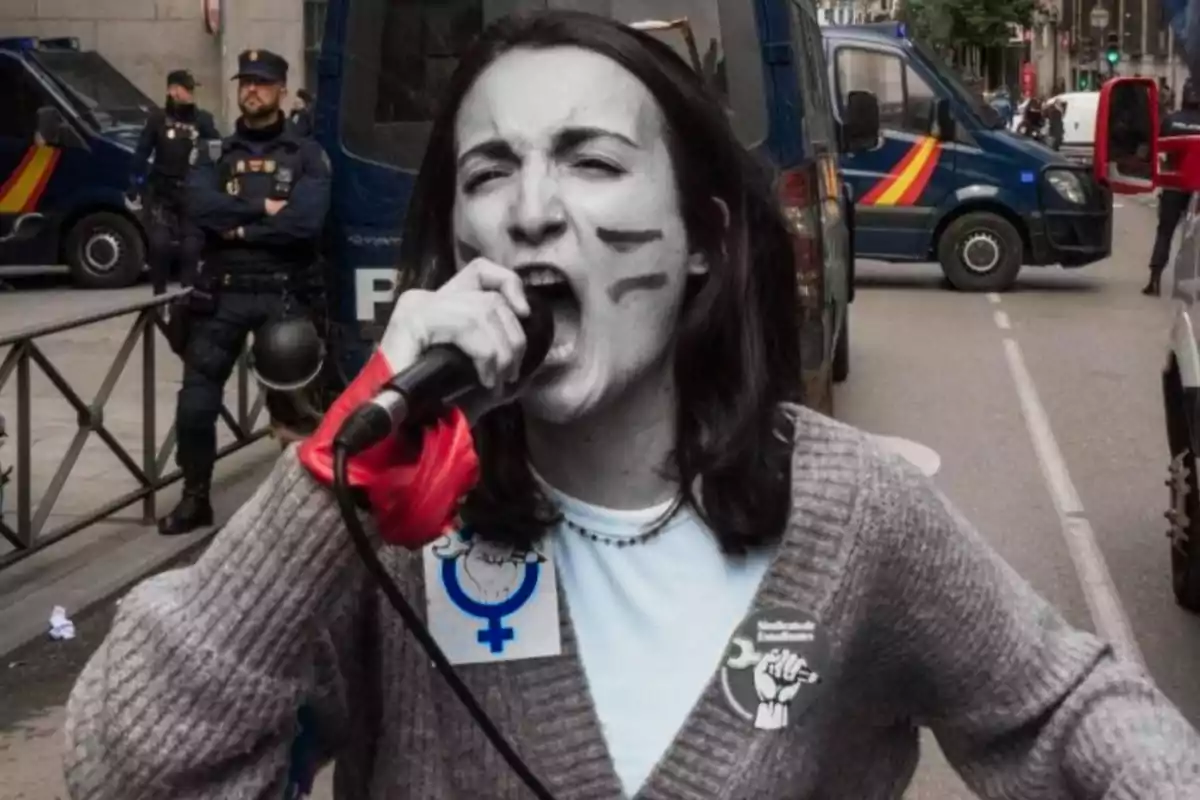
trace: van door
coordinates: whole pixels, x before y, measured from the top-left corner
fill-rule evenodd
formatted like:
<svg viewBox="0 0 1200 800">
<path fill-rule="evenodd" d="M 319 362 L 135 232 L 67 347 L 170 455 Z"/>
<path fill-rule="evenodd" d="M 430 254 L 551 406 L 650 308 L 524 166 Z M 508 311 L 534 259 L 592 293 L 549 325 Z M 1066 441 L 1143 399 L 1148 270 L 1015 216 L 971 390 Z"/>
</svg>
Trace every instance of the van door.
<svg viewBox="0 0 1200 800">
<path fill-rule="evenodd" d="M 40 202 L 59 159 L 59 150 L 36 144 L 37 110 L 45 93 L 20 60 L 10 56 L 0 55 L 0 240 L 10 235 L 21 218 L 38 212 Z M 30 242 L 26 240 L 10 240 L 0 245 L 0 263 L 41 263 L 38 259 L 31 260 Z"/>
<path fill-rule="evenodd" d="M 841 155 L 842 170 L 854 190 L 856 202 L 855 244 L 857 255 L 897 261 L 923 261 L 930 257 L 931 238 L 939 204 L 954 188 L 954 152 L 932 135 L 936 95 L 928 82 L 909 63 L 903 51 L 863 42 L 833 40 L 832 64 L 839 113 L 844 107 L 850 90 L 872 92 L 879 100 L 882 143 L 872 151 Z"/>
</svg>

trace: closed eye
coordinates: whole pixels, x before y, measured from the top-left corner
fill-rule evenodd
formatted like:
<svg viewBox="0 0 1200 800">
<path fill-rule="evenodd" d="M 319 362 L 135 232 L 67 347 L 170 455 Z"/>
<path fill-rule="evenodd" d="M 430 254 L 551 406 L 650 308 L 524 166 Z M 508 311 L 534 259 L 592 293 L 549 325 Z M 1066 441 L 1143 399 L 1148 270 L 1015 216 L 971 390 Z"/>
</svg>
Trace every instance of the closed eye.
<svg viewBox="0 0 1200 800">
<path fill-rule="evenodd" d="M 486 183 L 495 179 L 504 177 L 509 173 L 500 169 L 489 169 L 476 172 L 467 177 L 463 185 L 463 190 L 468 194 L 473 192 L 480 188 Z"/>
<path fill-rule="evenodd" d="M 627 174 L 625 169 L 613 163 L 599 158 L 590 157 L 577 159 L 572 163 L 574 167 L 583 171 L 608 177 L 615 177 Z"/>
</svg>

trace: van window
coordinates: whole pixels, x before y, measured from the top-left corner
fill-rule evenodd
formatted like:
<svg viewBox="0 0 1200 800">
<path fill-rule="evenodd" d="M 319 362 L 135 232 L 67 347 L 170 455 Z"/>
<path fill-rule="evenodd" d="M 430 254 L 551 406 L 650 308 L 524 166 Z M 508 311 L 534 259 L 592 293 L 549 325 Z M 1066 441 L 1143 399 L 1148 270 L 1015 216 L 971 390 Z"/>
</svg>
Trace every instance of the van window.
<svg viewBox="0 0 1200 800">
<path fill-rule="evenodd" d="M 97 52 L 59 51 L 37 52 L 35 59 L 63 89 L 63 94 L 81 116 L 103 131 L 130 125 L 142 126 L 156 104 Z"/>
<path fill-rule="evenodd" d="M 37 125 L 37 109 L 43 102 L 44 93 L 41 87 L 32 77 L 24 66 L 16 59 L 0 56 L 0 108 L 5 108 L 5 113 L 0 114 L 0 138 L 19 140 L 26 143 L 32 142 Z"/>
<path fill-rule="evenodd" d="M 793 48 L 796 54 L 795 62 L 798 74 L 804 109 L 803 130 L 812 148 L 811 155 L 837 151 L 836 133 L 834 127 L 823 41 L 814 0 L 793 0 L 790 4 L 792 21 Z"/>
<path fill-rule="evenodd" d="M 839 102 L 844 106 L 849 92 L 853 90 L 873 92 L 879 100 L 881 128 L 924 135 L 929 134 L 932 128 L 935 92 L 920 75 L 907 67 L 899 55 L 889 52 L 853 46 L 841 46 L 836 53 L 836 77 Z"/>
<path fill-rule="evenodd" d="M 345 51 L 351 54 L 344 68 L 341 130 L 344 147 L 359 156 L 406 170 L 419 170 L 432 122 L 459 58 L 485 26 L 506 14 L 551 8 L 573 8 L 616 18 L 625 23 L 686 20 L 695 45 L 694 53 L 681 25 L 653 32 L 691 65 L 696 59 L 729 112 L 740 139 L 749 146 L 766 138 L 767 120 L 761 60 L 752 5 L 744 0 L 354 0 L 350 5 Z"/>
</svg>

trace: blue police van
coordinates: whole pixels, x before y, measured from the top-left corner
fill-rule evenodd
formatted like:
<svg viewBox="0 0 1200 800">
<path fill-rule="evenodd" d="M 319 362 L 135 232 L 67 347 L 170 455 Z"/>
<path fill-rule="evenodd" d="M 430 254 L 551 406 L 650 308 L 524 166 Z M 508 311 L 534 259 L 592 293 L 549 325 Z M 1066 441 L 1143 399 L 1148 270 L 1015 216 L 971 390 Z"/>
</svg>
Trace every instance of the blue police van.
<svg viewBox="0 0 1200 800">
<path fill-rule="evenodd" d="M 81 50 L 77 38 L 20 38 L 0 38 L 0 278 L 8 267 L 48 267 L 66 264 L 77 286 L 92 288 L 117 288 L 137 282 L 145 265 L 146 238 L 141 222 L 124 205 L 138 135 L 156 104 L 97 53 Z"/>
<path fill-rule="evenodd" d="M 529 10 L 564 7 L 607 15 L 657 36 L 700 70 L 724 102 L 738 137 L 774 176 L 780 203 L 792 228 L 805 327 L 802 340 L 807 396 L 813 407 L 832 411 L 832 383 L 847 377 L 849 369 L 849 304 L 853 292 L 852 206 L 837 169 L 841 152 L 875 146 L 879 133 L 869 96 L 856 94 L 853 115 L 839 110 L 844 123 L 836 124 L 816 11 L 810 0 L 329 0 L 318 73 L 315 135 L 331 157 L 334 174 L 327 260 L 333 266 L 328 282 L 336 346 L 346 375 L 357 373 L 392 305 L 402 222 L 439 99 L 460 55 L 486 24 L 503 15 Z"/>
<path fill-rule="evenodd" d="M 1078 165 L 1041 144 L 1007 130 L 1000 116 L 929 48 L 907 36 L 902 23 L 880 23 L 869 25 L 822 28 L 832 93 L 840 102 L 852 91 L 871 92 L 878 100 L 882 133 L 877 146 L 864 151 L 843 153 L 840 163 L 845 180 L 853 187 L 856 205 L 855 246 L 858 256 L 893 262 L 939 261 L 950 284 L 963 291 L 1005 291 L 1012 286 L 1022 265 L 1081 267 L 1108 257 L 1111 252 L 1111 193 L 1096 182 L 1088 166 Z"/>
</svg>

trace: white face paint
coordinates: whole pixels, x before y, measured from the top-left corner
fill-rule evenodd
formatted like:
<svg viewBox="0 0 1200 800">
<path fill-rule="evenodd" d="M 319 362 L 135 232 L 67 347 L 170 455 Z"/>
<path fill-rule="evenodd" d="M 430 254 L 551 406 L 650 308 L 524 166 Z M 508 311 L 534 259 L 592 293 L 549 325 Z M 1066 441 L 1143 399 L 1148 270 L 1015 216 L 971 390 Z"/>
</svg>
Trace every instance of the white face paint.
<svg viewBox="0 0 1200 800">
<path fill-rule="evenodd" d="M 650 92 L 630 73 L 608 58 L 579 48 L 513 51 L 499 58 L 480 77 L 463 102 L 456 121 L 458 165 L 454 228 L 462 247 L 518 271 L 529 265 L 544 265 L 547 269 L 529 271 L 525 282 L 559 284 L 553 307 L 557 334 L 545 367 L 521 402 L 527 414 L 549 423 L 574 422 L 605 406 L 650 372 L 670 369 L 669 355 L 687 276 L 707 270 L 701 256 L 690 255 L 662 115 Z"/>
</svg>

